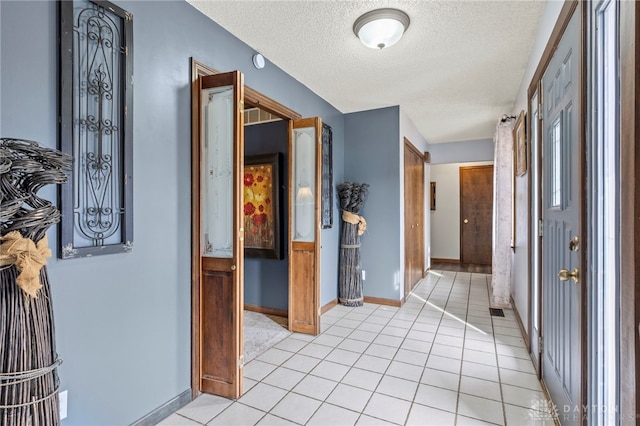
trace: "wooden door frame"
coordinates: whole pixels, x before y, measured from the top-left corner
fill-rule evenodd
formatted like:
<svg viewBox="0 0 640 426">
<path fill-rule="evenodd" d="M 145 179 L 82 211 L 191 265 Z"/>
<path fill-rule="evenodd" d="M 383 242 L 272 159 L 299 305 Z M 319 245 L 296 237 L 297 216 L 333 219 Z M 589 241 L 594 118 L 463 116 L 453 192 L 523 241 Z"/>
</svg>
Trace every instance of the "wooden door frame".
<svg viewBox="0 0 640 426">
<path fill-rule="evenodd" d="M 534 194 L 532 190 L 533 174 L 532 162 L 530 159 L 527 166 L 532 172 L 528 173 L 527 179 L 528 191 L 527 209 L 528 213 L 528 249 L 531 257 L 535 256 L 538 260 L 537 275 L 539 281 L 533 284 L 533 262 L 529 259 L 528 264 L 527 296 L 528 316 L 527 320 L 528 340 L 526 344 L 529 353 L 534 346 L 540 350 L 540 344 L 533 345 L 532 339 L 541 337 L 542 288 L 541 283 L 542 265 L 541 261 L 542 251 L 542 242 L 538 230 L 535 234 L 538 242 L 538 250 L 533 250 L 533 230 L 538 228 L 538 224 L 532 224 L 533 217 L 532 210 Z M 536 181 L 538 190 L 542 193 L 542 142 L 542 122 L 539 118 L 542 111 L 542 84 L 539 80 L 532 92 L 528 93 L 527 114 L 529 118 L 526 123 L 527 153 L 527 158 L 532 159 L 533 143 L 537 145 L 536 168 Z M 538 329 L 538 335 L 534 336 L 533 331 L 532 295 L 534 286 L 537 287 L 538 300 L 536 306 L 540 321 Z M 540 351 L 536 357 L 537 361 L 536 372 L 538 379 L 542 379 L 542 354 Z M 531 109 L 531 101 L 537 93 L 537 104 L 538 117 L 534 122 Z M 542 204 L 538 202 L 537 217 L 542 218 Z M 533 127 L 535 125 L 537 139 L 532 141 Z"/>
<path fill-rule="evenodd" d="M 424 154 L 413 145 L 410 140 L 404 137 L 404 147 L 416 155 L 421 161 L 421 183 L 423 196 L 421 209 L 422 213 L 421 215 L 422 223 L 422 240 L 420 243 L 422 248 L 421 252 L 420 269 L 423 279 L 425 275 L 425 243 L 424 239 L 425 233 L 424 227 L 425 217 L 425 198 L 426 200 L 425 192 L 424 167 L 425 159 Z M 406 230 L 407 223 L 406 222 L 406 208 L 407 202 L 405 197 L 405 217 L 403 218 L 405 229 L 405 275 L 404 277 L 406 281 L 406 268 L 407 254 L 406 249 L 407 245 Z M 403 175 L 404 194 L 406 197 L 406 182 L 407 178 L 406 165 L 406 161 L 404 161 L 404 177 Z M 405 284 L 403 293 L 405 293 L 402 300 L 406 300 L 408 294 L 406 291 L 407 285 Z M 416 283 L 410 283 L 411 291 Z"/>
<path fill-rule="evenodd" d="M 200 326 L 200 311 L 201 307 L 200 290 L 201 275 L 200 270 L 199 241 L 200 235 L 200 140 L 199 131 L 201 123 L 201 119 L 198 113 L 199 107 L 199 96 L 198 77 L 220 73 L 220 71 L 208 67 L 191 57 L 190 69 L 191 93 L 191 199 L 191 313 L 191 395 L 193 400 L 200 394 L 200 343 L 201 339 Z M 285 120 L 291 121 L 301 118 L 301 115 L 253 89 L 245 85 L 244 96 L 244 104 L 253 107 L 258 107 Z"/>
<path fill-rule="evenodd" d="M 621 79 L 620 84 L 621 104 L 621 130 L 620 139 L 621 165 L 620 177 L 621 185 L 621 223 L 620 318 L 620 371 L 625 373 L 620 375 L 620 416 L 629 419 L 638 419 L 637 414 L 640 407 L 640 381 L 637 377 L 640 366 L 640 331 L 637 327 L 640 323 L 640 171 L 637 166 L 640 162 L 640 150 L 637 145 L 637 140 L 640 133 L 640 6 L 635 2 L 620 2 L 620 53 Z"/>
<path fill-rule="evenodd" d="M 460 205 L 459 212 L 460 216 L 459 221 L 459 239 L 460 255 L 459 253 L 460 260 L 460 264 L 464 264 L 463 259 L 463 241 L 462 234 L 463 230 L 462 207 L 462 170 L 476 169 L 485 168 L 494 168 L 494 164 L 484 164 L 486 165 L 468 166 L 463 166 L 459 167 L 459 193 Z M 492 260 L 493 258 L 493 241 L 492 243 Z M 492 222 L 492 233 L 494 225 Z M 493 184 L 492 182 L 492 192 L 493 190 Z"/>
<path fill-rule="evenodd" d="M 531 118 L 531 99 L 538 89 L 539 104 L 544 104 L 544 96 L 542 84 L 542 79 L 574 13 L 578 13 L 578 29 L 579 67 L 578 74 L 580 85 L 578 92 L 578 150 L 580 169 L 579 173 L 580 191 L 580 211 L 578 227 L 580 231 L 582 247 L 587 247 L 587 231 L 588 223 L 586 219 L 587 205 L 587 193 L 588 189 L 585 183 L 585 135 L 587 96 L 586 91 L 587 73 L 585 57 L 588 41 L 585 33 L 588 2 L 581 2 L 577 0 L 565 0 L 564 4 L 540 60 L 527 91 L 527 115 Z M 579 301 L 582 349 L 580 358 L 581 366 L 581 383 L 578 404 L 581 418 L 584 418 L 583 408 L 587 397 L 588 358 L 587 349 L 587 293 L 582 282 L 579 291 Z M 543 338 L 544 320 L 542 309 L 542 273 L 538 275 L 540 282 L 533 284 L 531 276 L 532 265 L 529 260 L 528 271 L 528 295 L 527 304 L 531 305 L 531 290 L 533 285 L 539 286 L 539 300 L 540 332 Z M 533 253 L 532 242 L 529 238 L 529 252 L 538 256 L 540 273 L 543 267 L 542 262 L 542 243 L 539 253 Z M 585 250 L 581 250 L 579 256 L 579 269 L 585 272 L 586 257 Z M 545 393 L 549 396 L 543 377 L 541 359 L 539 375 Z M 529 206 L 532 206 L 531 179 L 530 173 L 528 178 L 529 192 Z M 542 174 L 542 161 L 538 162 L 538 178 L 541 185 Z M 538 195 L 539 207 L 543 210 L 542 190 L 542 186 Z M 529 310 L 528 323 L 531 328 L 532 314 Z M 531 119 L 528 125 L 529 143 L 531 132 Z M 541 144 L 544 137 L 541 133 L 539 140 Z M 540 145 L 539 156 L 542 157 L 542 149 Z M 530 227 L 538 225 L 529 223 Z M 532 217 L 529 213 L 529 222 Z M 540 357 L 544 356 L 543 352 Z"/>
</svg>

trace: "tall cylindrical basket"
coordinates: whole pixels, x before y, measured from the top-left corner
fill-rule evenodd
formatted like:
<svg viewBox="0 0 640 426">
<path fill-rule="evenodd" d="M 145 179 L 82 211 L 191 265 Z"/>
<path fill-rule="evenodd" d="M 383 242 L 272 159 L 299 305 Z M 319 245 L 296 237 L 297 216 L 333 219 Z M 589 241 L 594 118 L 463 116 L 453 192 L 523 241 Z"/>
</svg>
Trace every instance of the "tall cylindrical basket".
<svg viewBox="0 0 640 426">
<path fill-rule="evenodd" d="M 36 194 L 44 185 L 65 183 L 71 164 L 71 157 L 58 151 L 42 147 L 32 141 L 2 138 L 0 142 L 0 425 L 14 426 L 37 425 L 60 425 L 58 393 L 59 381 L 56 369 L 62 363 L 56 351 L 52 301 L 45 260 L 51 255 L 46 238 L 47 228 L 60 221 L 60 213 L 50 201 L 40 198 Z"/>
<path fill-rule="evenodd" d="M 339 303 L 348 306 L 362 306 L 364 301 L 363 296 L 363 284 L 360 245 L 361 241 L 360 237 L 366 229 L 366 221 L 359 214 L 363 207 L 368 193 L 369 184 L 346 182 L 337 186 L 342 210 L 342 226 L 339 263 Z"/>
</svg>

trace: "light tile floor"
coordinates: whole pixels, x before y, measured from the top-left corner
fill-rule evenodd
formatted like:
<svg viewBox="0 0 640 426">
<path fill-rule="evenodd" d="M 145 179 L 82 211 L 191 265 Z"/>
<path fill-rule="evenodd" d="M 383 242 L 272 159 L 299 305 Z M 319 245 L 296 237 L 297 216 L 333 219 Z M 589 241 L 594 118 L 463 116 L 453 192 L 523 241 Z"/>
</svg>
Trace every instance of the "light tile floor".
<svg viewBox="0 0 640 426">
<path fill-rule="evenodd" d="M 408 301 L 400 308 L 371 304 L 355 308 L 336 306 L 322 316 L 322 334 L 316 337 L 295 333 L 247 364 L 244 370 L 244 395 L 236 401 L 204 394 L 160 423 L 167 426 L 173 425 L 459 425 L 494 424 L 504 425 L 553 424 L 551 417 L 545 414 L 546 402 L 512 310 L 505 310 L 505 318 L 490 316 L 488 291 L 491 275 L 433 271 L 416 287 Z"/>
</svg>

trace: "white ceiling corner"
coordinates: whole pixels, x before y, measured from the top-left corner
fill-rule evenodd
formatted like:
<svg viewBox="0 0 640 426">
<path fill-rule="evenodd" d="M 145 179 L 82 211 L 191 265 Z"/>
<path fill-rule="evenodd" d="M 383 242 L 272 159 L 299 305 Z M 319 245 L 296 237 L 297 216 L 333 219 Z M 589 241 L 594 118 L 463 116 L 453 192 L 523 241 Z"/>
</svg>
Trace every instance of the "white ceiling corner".
<svg viewBox="0 0 640 426">
<path fill-rule="evenodd" d="M 187 0 L 188 2 L 344 113 L 397 105 L 406 113 L 429 143 L 435 143 L 493 138 L 496 120 L 511 109 L 522 79 L 539 21 L 547 0 L 518 0 L 504 1 L 482 0 L 318 0 L 314 1 L 302 0 Z M 403 10 L 410 16 L 411 23 L 403 38 L 395 45 L 382 51 L 366 48 L 352 32 L 353 22 L 363 13 L 381 7 L 391 7 Z"/>
</svg>

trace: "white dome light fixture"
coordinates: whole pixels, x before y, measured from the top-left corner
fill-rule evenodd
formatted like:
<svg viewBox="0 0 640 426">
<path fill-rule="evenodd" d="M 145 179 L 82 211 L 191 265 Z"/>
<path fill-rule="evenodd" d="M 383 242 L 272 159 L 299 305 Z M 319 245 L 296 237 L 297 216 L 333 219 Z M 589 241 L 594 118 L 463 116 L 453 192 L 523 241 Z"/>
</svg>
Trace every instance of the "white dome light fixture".
<svg viewBox="0 0 640 426">
<path fill-rule="evenodd" d="M 252 60 L 255 67 L 255 68 L 260 69 L 264 68 L 265 64 L 265 59 L 262 54 L 258 53 L 257 53 L 253 55 Z"/>
<path fill-rule="evenodd" d="M 409 16 L 401 10 L 389 8 L 381 8 L 365 13 L 356 20 L 353 27 L 354 32 L 364 45 L 370 48 L 381 49 L 391 46 L 398 42 L 409 26 L 410 22 Z"/>
</svg>

